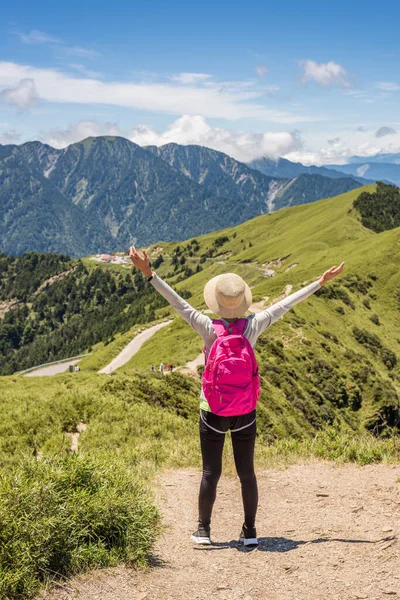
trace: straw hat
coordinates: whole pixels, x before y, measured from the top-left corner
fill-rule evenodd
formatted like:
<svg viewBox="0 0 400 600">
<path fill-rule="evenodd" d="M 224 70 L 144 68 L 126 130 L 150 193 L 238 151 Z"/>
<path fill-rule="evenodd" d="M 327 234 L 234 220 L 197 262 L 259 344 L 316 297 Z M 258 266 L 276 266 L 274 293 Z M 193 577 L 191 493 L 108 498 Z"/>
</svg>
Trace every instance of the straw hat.
<svg viewBox="0 0 400 600">
<path fill-rule="evenodd" d="M 252 294 L 249 287 L 239 275 L 232 273 L 225 273 L 212 278 L 205 286 L 204 291 L 204 298 L 207 305 L 213 312 L 223 318 L 233 318 L 238 317 L 246 312 L 252 301 Z"/>
</svg>

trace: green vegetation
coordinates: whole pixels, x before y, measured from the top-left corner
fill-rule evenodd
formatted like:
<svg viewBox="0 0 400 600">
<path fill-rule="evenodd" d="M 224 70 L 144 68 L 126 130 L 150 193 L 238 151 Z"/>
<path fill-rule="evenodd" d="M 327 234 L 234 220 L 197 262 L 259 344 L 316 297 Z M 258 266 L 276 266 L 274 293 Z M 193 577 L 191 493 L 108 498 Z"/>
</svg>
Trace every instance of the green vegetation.
<svg viewBox="0 0 400 600">
<path fill-rule="evenodd" d="M 359 187 L 360 183 L 355 180 L 344 175 L 340 178 L 331 179 L 319 174 L 308 174 L 302 173 L 290 180 L 279 190 L 274 200 L 274 208 L 280 208 L 286 206 L 290 206 L 303 204 L 306 197 L 309 202 L 338 195 Z"/>
<path fill-rule="evenodd" d="M 280 466 L 293 462 L 318 458 L 363 463 L 399 461 L 400 398 L 399 337 L 400 316 L 399 229 L 376 233 L 362 225 L 353 206 L 357 190 L 339 197 L 264 215 L 242 225 L 179 243 L 165 242 L 147 249 L 160 275 L 165 278 L 198 309 L 205 308 L 202 293 L 207 279 L 228 270 L 242 275 L 252 287 L 253 297 L 259 301 L 267 296 L 267 305 L 291 284 L 294 291 L 316 279 L 326 268 L 345 260 L 344 274 L 304 301 L 260 337 L 256 349 L 262 380 L 262 392 L 258 407 L 258 439 L 256 447 L 257 464 Z M 31 477 L 33 490 L 40 490 L 41 481 L 52 490 L 47 521 L 29 512 L 32 525 L 39 533 L 37 547 L 31 539 L 33 581 L 24 569 L 22 544 L 26 538 L 17 502 L 0 509 L 0 541 L 5 538 L 18 586 L 0 570 L 1 591 L 14 600 L 24 593 L 28 599 L 50 572 L 41 570 L 39 544 L 51 537 L 51 512 L 65 501 L 69 514 L 79 494 L 91 494 L 95 517 L 90 522 L 97 544 L 88 551 L 87 542 L 71 516 L 68 529 L 60 527 L 60 535 L 69 535 L 82 546 L 79 562 L 66 542 L 65 553 L 53 554 L 54 548 L 49 544 L 46 564 L 59 573 L 69 573 L 122 560 L 145 560 L 150 547 L 105 535 L 98 523 L 107 521 L 119 531 L 126 498 L 142 497 L 139 513 L 129 513 L 129 518 L 143 515 L 151 542 L 159 527 L 151 500 L 124 482 L 123 472 L 133 481 L 142 480 L 147 488 L 157 470 L 167 467 L 201 466 L 197 432 L 200 380 L 175 372 L 164 377 L 148 369 L 161 360 L 181 366 L 197 357 L 203 345 L 196 333 L 179 318 L 156 333 L 127 364 L 111 376 L 96 374 L 128 343 L 146 321 L 169 318 L 174 313 L 146 282 L 124 269 L 84 260 L 53 266 L 51 257 L 35 285 L 40 287 L 50 277 L 74 268 L 73 272 L 53 282 L 47 289 L 43 323 L 55 324 L 53 310 L 62 295 L 64 304 L 73 306 L 72 289 L 81 306 L 81 333 L 84 340 L 88 323 L 107 333 L 91 343 L 93 354 L 80 362 L 81 372 L 33 379 L 10 375 L 0 379 L 0 426 L 1 494 L 15 481 L 22 506 L 28 497 L 26 472 Z M 70 495 L 71 483 L 58 492 L 56 473 L 62 472 L 70 482 L 82 469 L 102 484 L 94 490 L 81 487 Z M 70 458 L 71 436 L 82 422 L 88 426 L 78 439 L 78 462 Z M 13 259 L 7 269 L 7 298 L 16 297 L 17 278 L 9 278 L 19 262 Z M 35 315 L 32 287 L 19 293 L 28 311 L 28 320 Z M 225 444 L 225 467 L 228 472 L 235 470 L 230 445 Z M 122 498 L 111 518 L 106 498 Z M 13 540 L 2 528 L 2 522 L 15 523 Z M 55 334 L 75 319 L 72 312 L 54 330 Z M 117 295 L 127 276 L 133 288 Z M 104 294 L 105 303 L 95 301 L 97 288 Z M 265 268 L 276 270 L 274 277 L 264 277 Z M 134 308 L 141 307 L 141 315 L 132 318 Z M 110 330 L 102 323 L 109 313 Z M 30 500 L 37 507 L 40 492 Z M 135 294 L 135 307 L 131 307 L 130 295 Z M 122 311 L 118 302 L 126 298 Z M 104 555 L 101 544 L 108 547 Z M 93 311 L 93 320 L 86 320 Z"/>
<path fill-rule="evenodd" d="M 0 256 L 0 268 L 3 277 L 0 289 L 0 301 L 19 300 L 0 322 L 0 375 L 5 375 L 40 364 L 83 353 L 99 342 L 109 343 L 117 333 L 127 332 L 135 323 L 147 323 L 155 318 L 155 310 L 167 303 L 146 283 L 141 274 L 118 270 L 105 270 L 98 267 L 89 269 L 80 261 L 72 261 L 68 257 L 53 255 L 39 255 L 28 253 L 19 258 Z"/>
<path fill-rule="evenodd" d="M 364 226 L 378 233 L 390 229 L 400 226 L 400 190 L 397 186 L 388 184 L 381 182 L 377 182 L 376 191 L 372 193 L 366 192 L 361 193 L 358 198 L 354 201 L 354 206 L 361 215 L 361 221 Z"/>
<path fill-rule="evenodd" d="M 0 598 L 33 598 L 44 583 L 57 577 L 64 577 L 93 567 L 115 565 L 122 561 L 140 565 L 146 564 L 158 529 L 158 513 L 151 505 L 143 488 L 136 483 L 131 473 L 123 463 L 110 460 L 102 460 L 78 456 L 60 456 L 38 460 L 30 458 L 0 478 Z"/>
</svg>

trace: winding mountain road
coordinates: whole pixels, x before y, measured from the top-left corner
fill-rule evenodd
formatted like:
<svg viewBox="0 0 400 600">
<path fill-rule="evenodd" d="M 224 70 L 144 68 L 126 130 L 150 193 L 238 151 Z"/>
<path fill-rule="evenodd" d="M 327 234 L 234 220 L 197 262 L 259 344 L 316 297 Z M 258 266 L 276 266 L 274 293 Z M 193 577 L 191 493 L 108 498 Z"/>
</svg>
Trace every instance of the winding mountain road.
<svg viewBox="0 0 400 600">
<path fill-rule="evenodd" d="M 78 363 L 80 359 L 75 359 L 64 361 L 59 363 L 46 366 L 39 368 L 23 375 L 26 377 L 49 376 L 59 374 L 67 371 L 70 365 L 74 365 Z"/>
<path fill-rule="evenodd" d="M 99 374 L 110 374 L 125 364 L 138 352 L 142 345 L 156 333 L 160 329 L 168 325 L 172 322 L 172 318 L 170 320 L 159 323 L 149 328 L 135 336 L 113 360 L 105 367 L 98 371 Z"/>
</svg>

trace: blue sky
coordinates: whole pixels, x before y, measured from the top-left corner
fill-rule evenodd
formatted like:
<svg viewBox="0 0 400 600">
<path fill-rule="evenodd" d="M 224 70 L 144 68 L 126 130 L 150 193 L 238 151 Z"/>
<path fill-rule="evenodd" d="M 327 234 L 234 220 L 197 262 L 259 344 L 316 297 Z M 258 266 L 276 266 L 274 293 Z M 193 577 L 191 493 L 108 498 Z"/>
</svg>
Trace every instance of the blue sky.
<svg viewBox="0 0 400 600">
<path fill-rule="evenodd" d="M 344 163 L 351 154 L 371 155 L 378 151 L 400 151 L 400 117 L 398 113 L 400 94 L 400 44 L 395 26 L 400 16 L 399 3 L 384 0 L 379 3 L 359 2 L 272 2 L 204 1 L 200 2 L 160 1 L 78 2 L 73 0 L 66 3 L 53 3 L 17 1 L 3 7 L 0 29 L 0 143 L 18 143 L 37 138 L 60 148 L 90 135 L 114 134 L 123 135 L 140 144 L 176 142 L 205 144 L 246 161 L 262 155 L 283 156 L 309 163 Z"/>
</svg>

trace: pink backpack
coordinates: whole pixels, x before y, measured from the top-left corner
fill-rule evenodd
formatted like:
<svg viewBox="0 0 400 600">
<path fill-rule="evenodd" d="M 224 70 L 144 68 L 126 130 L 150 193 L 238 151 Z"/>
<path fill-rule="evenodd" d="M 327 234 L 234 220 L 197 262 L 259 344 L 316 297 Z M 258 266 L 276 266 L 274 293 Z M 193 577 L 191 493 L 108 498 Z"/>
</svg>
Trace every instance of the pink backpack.
<svg viewBox="0 0 400 600">
<path fill-rule="evenodd" d="M 210 407 L 212 413 L 222 416 L 237 416 L 250 413 L 256 406 L 260 391 L 260 380 L 256 358 L 252 347 L 248 339 L 243 334 L 248 320 L 242 318 L 231 324 L 226 328 L 222 320 L 212 320 L 217 337 L 210 350 L 203 376 L 203 390 Z"/>
</svg>

